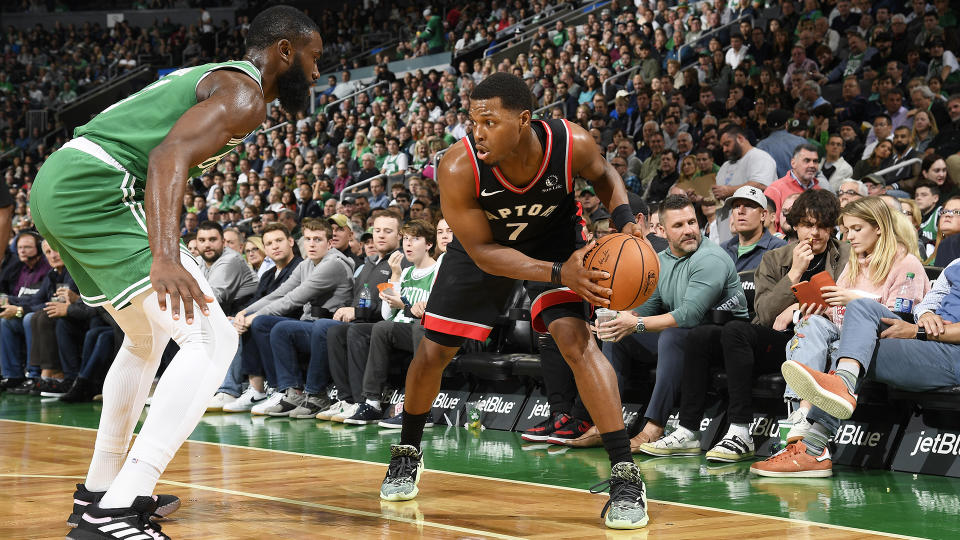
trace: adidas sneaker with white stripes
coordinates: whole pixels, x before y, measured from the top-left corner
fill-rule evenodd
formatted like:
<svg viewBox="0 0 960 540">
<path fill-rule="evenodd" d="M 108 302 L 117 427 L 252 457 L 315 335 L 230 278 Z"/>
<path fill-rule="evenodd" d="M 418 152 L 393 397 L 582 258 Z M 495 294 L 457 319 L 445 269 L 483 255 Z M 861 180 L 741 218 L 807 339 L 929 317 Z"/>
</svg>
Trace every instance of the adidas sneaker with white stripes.
<svg viewBox="0 0 960 540">
<path fill-rule="evenodd" d="M 69 532 L 66 537 L 69 540 L 169 540 L 170 537 L 162 533 L 160 526 L 150 520 L 157 508 L 157 502 L 153 497 L 137 496 L 130 508 L 103 509 L 97 504 L 90 505 L 83 514 L 77 527 Z"/>
</svg>

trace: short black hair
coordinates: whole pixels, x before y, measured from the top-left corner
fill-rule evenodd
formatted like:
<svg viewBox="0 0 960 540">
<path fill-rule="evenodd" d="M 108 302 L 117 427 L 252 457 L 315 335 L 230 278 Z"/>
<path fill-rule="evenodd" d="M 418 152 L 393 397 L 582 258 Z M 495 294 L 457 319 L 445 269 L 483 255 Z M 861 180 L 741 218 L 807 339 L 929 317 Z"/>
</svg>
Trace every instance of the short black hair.
<svg viewBox="0 0 960 540">
<path fill-rule="evenodd" d="M 202 230 L 217 230 L 221 237 L 223 236 L 223 227 L 218 222 L 207 220 L 200 223 L 198 227 L 198 232 Z"/>
<path fill-rule="evenodd" d="M 940 186 L 934 182 L 924 178 L 916 182 L 914 190 L 921 188 L 925 188 L 929 189 L 932 195 L 941 196 L 941 191 Z"/>
<path fill-rule="evenodd" d="M 245 45 L 247 49 L 265 49 L 282 39 L 287 39 L 294 43 L 308 38 L 314 33 L 320 33 L 319 27 L 312 19 L 300 10 L 289 6 L 279 5 L 264 10 L 256 16 L 251 23 L 245 39 Z"/>
<path fill-rule="evenodd" d="M 833 228 L 839 219 L 840 207 L 839 199 L 828 190 L 806 190 L 796 200 L 786 216 L 788 224 L 795 230 L 801 221 L 811 217 L 819 226 L 826 228 Z"/>
<path fill-rule="evenodd" d="M 812 152 L 818 155 L 818 147 L 812 144 L 806 143 L 802 143 L 797 145 L 792 153 L 792 157 L 796 157 L 801 151 L 805 151 Z"/>
<path fill-rule="evenodd" d="M 747 137 L 746 132 L 743 128 L 738 125 L 731 122 L 725 127 L 720 131 L 719 136 L 721 137 L 724 135 L 729 134 L 734 137 L 741 136 Z"/>
<path fill-rule="evenodd" d="M 670 210 L 678 210 L 693 206 L 693 204 L 685 195 L 679 195 L 673 194 L 668 196 L 661 202 L 658 213 L 661 223 L 663 222 L 665 213 Z"/>
<path fill-rule="evenodd" d="M 523 80 L 509 73 L 498 72 L 489 76 L 479 83 L 470 94 L 470 101 L 500 98 L 502 107 L 508 110 L 516 112 L 528 111 L 533 112 L 535 107 L 533 95 Z"/>
</svg>

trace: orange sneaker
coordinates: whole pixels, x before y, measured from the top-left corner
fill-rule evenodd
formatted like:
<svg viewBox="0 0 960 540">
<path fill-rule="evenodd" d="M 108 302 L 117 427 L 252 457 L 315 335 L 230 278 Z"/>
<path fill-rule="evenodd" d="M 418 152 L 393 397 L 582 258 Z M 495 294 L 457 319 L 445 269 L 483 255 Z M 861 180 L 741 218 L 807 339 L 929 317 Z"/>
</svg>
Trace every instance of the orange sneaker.
<svg viewBox="0 0 960 540">
<path fill-rule="evenodd" d="M 788 360 L 782 364 L 781 370 L 785 380 L 799 397 L 806 400 L 837 419 L 844 420 L 850 418 L 857 405 L 858 396 L 849 391 L 843 379 L 833 371 L 826 373 L 816 371 L 796 361 Z"/>
<path fill-rule="evenodd" d="M 751 472 L 761 476 L 770 477 L 818 478 L 832 476 L 832 461 L 828 449 L 824 448 L 820 456 L 812 456 L 806 452 L 807 447 L 801 440 L 790 444 L 780 452 L 763 461 L 754 463 L 750 468 Z"/>
</svg>

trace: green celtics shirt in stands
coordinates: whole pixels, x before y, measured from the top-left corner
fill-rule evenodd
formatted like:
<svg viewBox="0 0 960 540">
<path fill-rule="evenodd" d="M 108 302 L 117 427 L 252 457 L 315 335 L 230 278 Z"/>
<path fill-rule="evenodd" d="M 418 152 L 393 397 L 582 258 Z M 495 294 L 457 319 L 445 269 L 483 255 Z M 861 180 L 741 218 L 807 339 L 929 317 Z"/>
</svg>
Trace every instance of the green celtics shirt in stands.
<svg viewBox="0 0 960 540">
<path fill-rule="evenodd" d="M 249 61 L 229 61 L 180 69 L 173 72 L 104 110 L 89 122 L 75 130 L 74 136 L 88 139 L 98 144 L 136 178 L 142 181 L 146 179 L 149 153 L 162 142 L 177 121 L 188 109 L 197 104 L 196 89 L 205 76 L 216 70 L 229 69 L 243 72 L 253 78 L 262 89 L 260 71 Z M 219 159 L 243 141 L 245 137 L 233 138 L 214 155 L 197 164 L 193 163 L 188 176 L 197 176 L 217 163 Z"/>
<path fill-rule="evenodd" d="M 400 281 L 400 287 L 401 295 L 407 299 L 411 305 L 421 302 L 427 302 L 439 265 L 439 261 L 430 267 L 418 270 L 412 266 L 406 268 L 402 271 Z M 397 310 L 391 320 L 395 322 L 404 323 L 412 323 L 418 321 L 405 315 L 404 310 Z"/>
</svg>

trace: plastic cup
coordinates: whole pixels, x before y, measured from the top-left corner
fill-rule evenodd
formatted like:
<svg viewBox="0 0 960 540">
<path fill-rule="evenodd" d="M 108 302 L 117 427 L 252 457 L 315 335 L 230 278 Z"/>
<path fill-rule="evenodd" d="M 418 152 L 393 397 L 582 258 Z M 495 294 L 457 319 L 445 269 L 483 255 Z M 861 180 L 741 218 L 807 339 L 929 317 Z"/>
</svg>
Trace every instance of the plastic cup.
<svg viewBox="0 0 960 540">
<path fill-rule="evenodd" d="M 9 295 L 0 293 L 0 306 L 4 306 L 8 305 L 8 296 Z"/>
<path fill-rule="evenodd" d="M 618 315 L 617 311 L 604 308 L 599 308 L 595 310 L 596 318 L 596 325 L 598 329 L 598 338 L 599 336 L 599 326 L 604 323 L 615 319 Z M 613 340 L 600 338 L 603 341 L 611 341 Z"/>
</svg>

